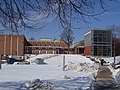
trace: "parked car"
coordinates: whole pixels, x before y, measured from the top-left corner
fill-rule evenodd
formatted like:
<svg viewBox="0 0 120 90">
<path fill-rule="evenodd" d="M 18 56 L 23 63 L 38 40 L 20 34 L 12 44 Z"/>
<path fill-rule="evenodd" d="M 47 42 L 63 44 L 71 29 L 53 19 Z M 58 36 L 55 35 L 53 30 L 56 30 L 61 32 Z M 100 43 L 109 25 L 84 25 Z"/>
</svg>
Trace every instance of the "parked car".
<svg viewBox="0 0 120 90">
<path fill-rule="evenodd" d="M 35 64 L 48 64 L 44 62 L 44 59 L 40 58 L 36 58 L 35 62 L 37 63 Z"/>
<path fill-rule="evenodd" d="M 7 61 L 8 64 L 14 64 L 15 60 L 14 58 L 8 58 Z"/>
</svg>

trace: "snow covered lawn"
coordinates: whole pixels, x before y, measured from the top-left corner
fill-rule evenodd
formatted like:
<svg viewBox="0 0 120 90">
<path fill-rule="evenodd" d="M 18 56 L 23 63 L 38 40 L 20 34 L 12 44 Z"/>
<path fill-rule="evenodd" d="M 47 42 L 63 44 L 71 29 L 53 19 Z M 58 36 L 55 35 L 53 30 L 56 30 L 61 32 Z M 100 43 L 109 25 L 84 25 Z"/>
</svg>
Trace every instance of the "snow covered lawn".
<svg viewBox="0 0 120 90">
<path fill-rule="evenodd" d="M 31 65 L 6 65 L 8 64 L 2 65 L 2 69 L 0 71 L 0 90 L 27 90 L 25 89 L 27 88 L 23 87 L 25 83 L 36 79 L 40 79 L 41 81 L 46 82 L 52 83 L 52 86 L 53 84 L 55 90 L 92 90 L 92 83 L 96 74 L 98 70 L 98 65 L 94 64 L 94 62 L 90 61 L 90 59 L 83 56 L 77 55 L 65 55 L 65 62 L 66 68 L 64 72 L 63 70 L 63 55 L 57 55 L 55 56 L 47 59 L 46 58 L 44 62 L 48 64 L 38 65 L 34 63 L 29 64 Z M 39 55 L 30 59 L 28 59 L 28 61 L 32 62 L 36 59 L 34 58 L 43 58 L 43 56 L 46 57 L 46 55 Z"/>
</svg>

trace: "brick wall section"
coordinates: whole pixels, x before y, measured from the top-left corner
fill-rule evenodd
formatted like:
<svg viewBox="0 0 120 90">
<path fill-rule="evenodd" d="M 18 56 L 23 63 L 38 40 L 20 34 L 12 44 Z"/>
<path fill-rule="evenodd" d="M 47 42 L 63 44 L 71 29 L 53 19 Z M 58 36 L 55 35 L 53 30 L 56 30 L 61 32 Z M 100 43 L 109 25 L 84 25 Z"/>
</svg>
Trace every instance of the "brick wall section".
<svg viewBox="0 0 120 90">
<path fill-rule="evenodd" d="M 115 49 L 116 53 L 116 56 L 120 55 L 120 41 L 116 43 L 116 51 Z"/>
<path fill-rule="evenodd" d="M 29 42 L 31 46 L 54 46 L 63 47 L 67 47 L 67 46 L 64 42 L 60 41 L 59 42 L 53 41 L 27 41 Z"/>
<path fill-rule="evenodd" d="M 57 54 L 61 53 L 60 54 L 66 53 L 66 54 L 68 53 L 67 49 L 67 45 L 62 41 L 27 41 L 25 37 L 23 36 L 25 35 L 8 35 L 0 34 L 0 54 L 3 55 L 24 55 L 26 50 L 25 47 L 26 46 L 31 46 L 28 50 L 28 54 L 32 54 L 30 53 L 35 52 L 36 54 L 40 53 L 42 54 L 46 54 L 46 52 Z M 73 53 L 77 54 L 77 49 L 74 53 L 74 48 L 73 50 L 72 48 L 71 53 Z M 35 49 L 34 50 L 36 51 L 32 51 L 32 47 L 31 49 L 32 45 L 34 47 L 35 45 Z M 41 46 L 42 48 L 42 50 L 39 48 L 36 47 L 39 46 L 37 47 Z"/>
<path fill-rule="evenodd" d="M 24 42 L 25 44 L 24 40 L 24 36 L 22 35 L 20 35 L 19 38 L 18 51 L 20 52 L 17 54 L 22 55 L 24 55 Z"/>
<path fill-rule="evenodd" d="M 0 35 L 0 54 L 3 55 L 24 55 L 24 49 L 25 41 L 25 37 L 22 35 Z M 18 46 L 18 50 L 17 48 Z"/>
<path fill-rule="evenodd" d="M 86 47 L 85 47 L 84 51 L 84 55 L 92 55 L 92 47 L 90 46 Z"/>
<path fill-rule="evenodd" d="M 118 56 L 120 55 L 120 39 L 115 39 L 115 55 Z M 112 49 L 114 52 L 114 42 L 113 40 Z M 114 55 L 114 53 L 111 54 Z"/>
<path fill-rule="evenodd" d="M 0 54 L 4 54 L 4 35 L 0 35 Z"/>
<path fill-rule="evenodd" d="M 74 54 L 77 54 L 78 52 L 78 48 L 76 46 L 74 49 Z"/>
<path fill-rule="evenodd" d="M 13 38 L 12 43 L 13 43 L 12 46 L 12 55 L 16 55 L 17 53 L 17 37 L 19 36 L 14 35 L 13 37 L 12 35 L 12 40 Z"/>
<path fill-rule="evenodd" d="M 10 55 L 10 51 L 11 43 L 11 39 L 10 35 L 6 35 L 6 48 L 5 53 L 6 55 Z"/>
<path fill-rule="evenodd" d="M 52 54 L 52 53 L 56 54 L 63 53 L 63 51 L 62 53 L 60 49 L 64 49 L 64 53 L 68 53 L 67 52 L 65 48 L 67 48 L 67 45 L 62 41 L 55 41 L 49 40 L 51 41 L 27 41 L 31 44 L 29 45 L 34 47 L 34 49 L 30 48 L 34 51 L 29 51 L 29 53 L 38 54 L 38 52 L 40 51 L 41 54 L 46 54 L 47 53 Z M 39 47 L 40 45 L 41 49 Z M 38 51 L 36 50 L 40 50 Z M 38 46 L 38 47 L 37 48 L 37 46 Z"/>
</svg>

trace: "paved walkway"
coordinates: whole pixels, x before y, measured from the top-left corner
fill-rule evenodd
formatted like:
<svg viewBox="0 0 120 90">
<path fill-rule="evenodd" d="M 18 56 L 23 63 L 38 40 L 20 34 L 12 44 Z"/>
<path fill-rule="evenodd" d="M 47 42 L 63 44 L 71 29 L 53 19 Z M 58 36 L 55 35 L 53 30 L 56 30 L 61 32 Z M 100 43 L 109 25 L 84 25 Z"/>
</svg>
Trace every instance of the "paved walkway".
<svg viewBox="0 0 120 90">
<path fill-rule="evenodd" d="M 120 88 L 116 87 L 115 84 L 113 76 L 112 78 L 112 73 L 108 67 L 109 66 L 100 66 L 100 69 L 98 75 L 94 84 L 94 90 L 120 90 Z"/>
</svg>

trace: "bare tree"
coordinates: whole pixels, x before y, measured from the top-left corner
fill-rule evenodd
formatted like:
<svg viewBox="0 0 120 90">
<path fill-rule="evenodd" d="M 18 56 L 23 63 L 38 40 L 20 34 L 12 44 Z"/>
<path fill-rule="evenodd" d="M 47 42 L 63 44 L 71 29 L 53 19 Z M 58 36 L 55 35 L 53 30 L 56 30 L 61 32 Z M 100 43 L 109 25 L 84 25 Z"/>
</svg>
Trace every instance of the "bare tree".
<svg viewBox="0 0 120 90">
<path fill-rule="evenodd" d="M 74 39 L 73 35 L 73 31 L 69 28 L 68 29 L 64 29 L 62 33 L 60 35 L 61 40 L 65 42 L 67 45 L 68 49 L 68 53 L 70 53 L 70 47 L 72 44 Z"/>
<path fill-rule="evenodd" d="M 110 30 L 112 34 L 112 44 L 113 48 L 112 49 L 112 53 L 114 57 L 114 67 L 115 69 L 116 57 L 114 56 L 119 55 L 120 55 L 120 48 L 119 50 L 120 44 L 120 26 L 112 25 L 108 27 L 108 30 Z"/>
<path fill-rule="evenodd" d="M 0 23 L 9 30 L 10 29 L 14 32 L 19 32 L 18 29 L 18 28 L 25 27 L 29 28 L 33 28 L 33 27 L 29 22 L 31 21 L 36 22 L 33 20 L 31 20 L 30 13 L 33 12 L 42 16 L 43 17 L 39 19 L 45 19 L 49 17 L 54 16 L 55 21 L 56 19 L 60 22 L 61 26 L 65 28 L 71 25 L 72 26 L 74 22 L 80 21 L 81 22 L 83 20 L 85 22 L 89 21 L 90 17 L 95 18 L 95 16 L 102 14 L 106 11 L 106 7 L 107 7 L 104 2 L 106 0 L 0 0 Z"/>
<path fill-rule="evenodd" d="M 112 34 L 112 37 L 115 38 L 120 39 L 120 26 L 112 25 L 108 27 L 108 30 L 111 30 Z"/>
</svg>

